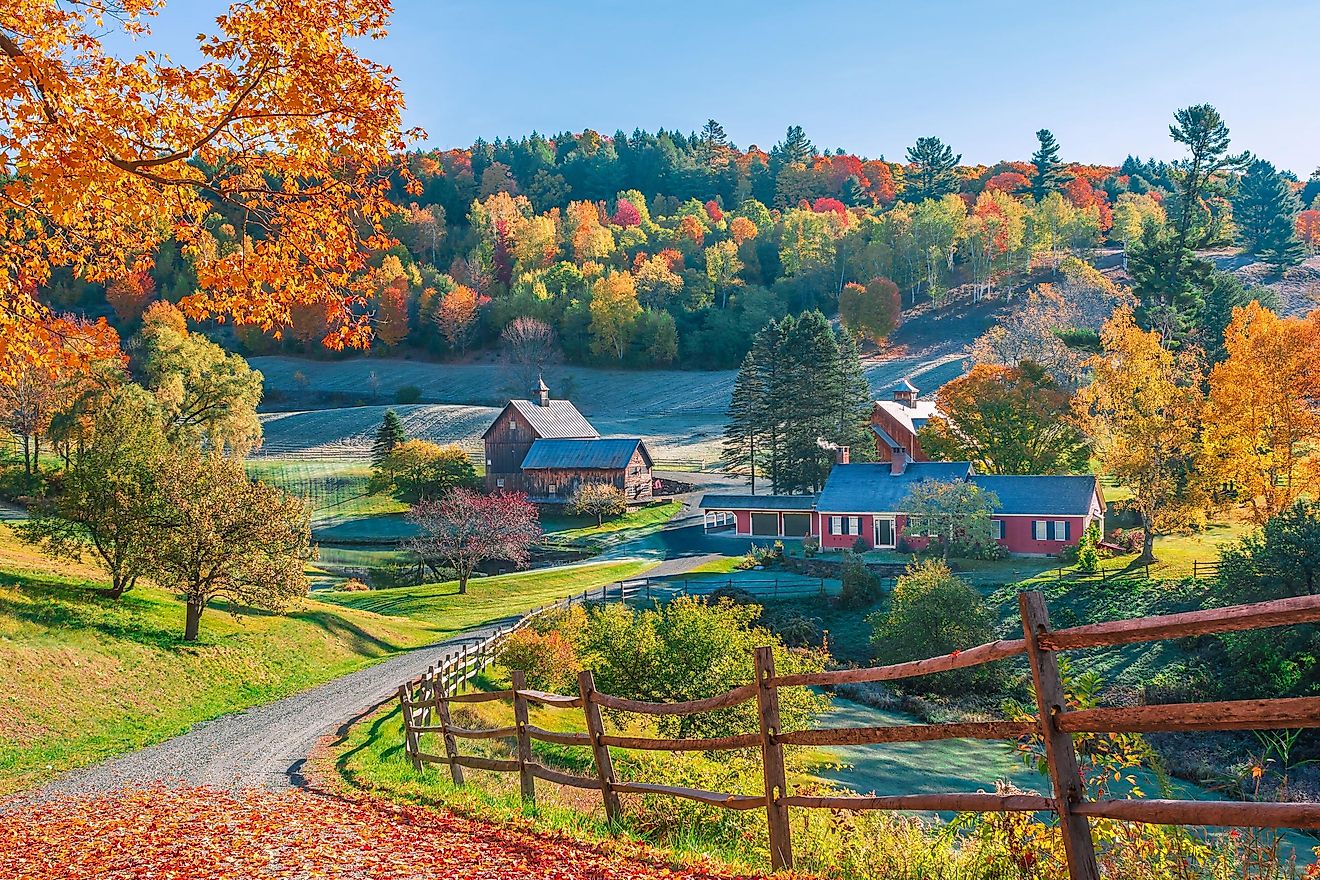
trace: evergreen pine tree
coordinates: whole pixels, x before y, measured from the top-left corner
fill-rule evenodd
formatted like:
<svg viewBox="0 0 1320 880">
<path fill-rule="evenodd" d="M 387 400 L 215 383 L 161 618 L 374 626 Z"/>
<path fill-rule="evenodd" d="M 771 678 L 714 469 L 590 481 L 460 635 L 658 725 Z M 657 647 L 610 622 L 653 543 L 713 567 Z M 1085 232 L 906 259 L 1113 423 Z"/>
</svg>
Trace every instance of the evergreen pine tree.
<svg viewBox="0 0 1320 880">
<path fill-rule="evenodd" d="M 863 370 L 857 345 L 852 336 L 846 332 L 836 333 L 838 355 L 830 386 L 831 406 L 834 424 L 833 433 L 827 438 L 838 445 L 850 447 L 851 461 L 870 461 L 875 459 L 875 448 L 869 426 L 870 413 L 873 403 L 870 387 Z"/>
<path fill-rule="evenodd" d="M 849 176 L 844 184 L 841 193 L 841 201 L 846 205 L 853 207 L 857 207 L 865 205 L 868 201 L 858 179 L 854 176 Z"/>
<path fill-rule="evenodd" d="M 793 163 L 807 163 L 816 153 L 816 148 L 806 136 L 801 126 L 793 125 L 788 127 L 784 140 L 778 144 L 772 149 L 771 156 L 776 162 L 778 167 Z"/>
<path fill-rule="evenodd" d="M 762 403 L 757 412 L 761 442 L 763 469 L 770 476 L 772 492 L 788 491 L 783 481 L 786 458 L 786 424 L 795 407 L 797 394 L 794 388 L 794 378 L 789 358 L 787 341 L 795 322 L 791 315 L 771 322 L 756 337 L 751 352 L 760 375 Z"/>
<path fill-rule="evenodd" d="M 752 495 L 756 490 L 756 472 L 759 458 L 765 456 L 757 441 L 764 430 L 765 386 L 760 366 L 752 349 L 744 358 L 736 377 L 725 427 L 721 453 L 721 462 L 730 473 L 750 475 Z"/>
<path fill-rule="evenodd" d="M 1047 129 L 1041 129 L 1036 133 L 1039 143 L 1039 149 L 1030 157 L 1035 169 L 1030 182 L 1032 197 L 1038 201 L 1042 200 L 1051 192 L 1058 190 L 1063 183 L 1059 153 L 1059 145 L 1053 134 Z"/>
<path fill-rule="evenodd" d="M 902 197 L 906 201 L 914 203 L 956 192 L 960 189 L 961 182 L 956 172 L 957 165 L 961 159 L 961 154 L 956 154 L 937 137 L 918 138 L 915 145 L 907 149 L 907 160 L 912 167 L 907 171 Z"/>
<path fill-rule="evenodd" d="M 795 381 L 791 408 L 784 421 L 785 462 L 783 484 L 787 492 L 819 491 L 832 464 L 834 452 L 828 445 L 835 431 L 832 385 L 835 381 L 839 356 L 837 339 L 827 319 L 816 309 L 799 316 L 786 339 L 786 359 Z"/>
<path fill-rule="evenodd" d="M 407 438 L 401 421 L 392 408 L 386 412 L 376 435 L 372 448 L 372 465 L 380 465 L 393 449 L 404 442 Z"/>
<path fill-rule="evenodd" d="M 1297 197 L 1286 179 L 1266 160 L 1256 159 L 1249 166 L 1240 180 L 1236 196 L 1233 200 L 1234 218 L 1243 245 L 1247 251 L 1280 268 L 1300 263 L 1304 256 L 1302 245 L 1296 236 L 1295 219 L 1300 207 Z"/>
</svg>

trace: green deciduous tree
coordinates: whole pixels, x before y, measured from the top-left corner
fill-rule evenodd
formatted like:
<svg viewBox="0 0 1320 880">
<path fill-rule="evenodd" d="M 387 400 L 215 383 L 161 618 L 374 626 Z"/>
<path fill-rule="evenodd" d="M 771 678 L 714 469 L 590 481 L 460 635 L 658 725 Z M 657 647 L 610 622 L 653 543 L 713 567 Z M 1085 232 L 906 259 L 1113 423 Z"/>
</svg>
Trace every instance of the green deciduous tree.
<svg viewBox="0 0 1320 880">
<path fill-rule="evenodd" d="M 621 604 L 606 605 L 591 613 L 583 630 L 579 653 L 593 670 L 596 684 L 601 691 L 633 699 L 657 702 L 678 702 L 712 696 L 755 680 L 754 648 L 772 645 L 777 675 L 823 670 L 825 654 L 817 651 L 789 651 L 772 632 L 755 624 L 763 609 L 755 605 L 737 605 L 727 601 L 711 603 L 702 598 L 683 596 L 656 608 L 638 611 Z M 730 708 L 683 716 L 665 715 L 657 719 L 660 735 L 676 737 L 725 736 L 758 730 L 755 701 Z M 828 704 L 807 688 L 783 688 L 779 694 L 782 725 L 786 729 L 802 729 Z"/>
<path fill-rule="evenodd" d="M 997 496 L 970 482 L 959 480 L 952 481 L 922 480 L 911 488 L 900 508 L 909 512 L 904 535 L 916 537 L 929 537 L 938 541 L 945 561 L 952 555 L 979 556 L 994 545 L 991 529 L 991 513 L 1000 506 Z"/>
<path fill-rule="evenodd" d="M 442 445 L 418 439 L 405 441 L 394 448 L 377 465 L 373 465 L 374 481 L 379 488 L 391 488 L 403 499 L 411 501 L 429 497 L 442 497 L 459 488 L 475 488 L 479 482 L 473 464 L 465 451 L 455 444 Z"/>
<path fill-rule="evenodd" d="M 913 565 L 897 581 L 888 611 L 875 613 L 866 619 L 873 627 L 871 642 L 876 660 L 884 665 L 923 659 L 973 647 L 995 640 L 993 618 L 978 592 L 965 581 L 953 575 L 945 562 L 927 560 Z M 909 680 L 909 686 L 915 689 L 947 694 L 962 694 L 974 688 L 985 689 L 995 683 L 998 676 L 994 665 L 982 665 Z"/>
<path fill-rule="evenodd" d="M 138 340 L 144 385 L 155 394 L 161 406 L 167 432 L 173 442 L 203 445 L 218 452 L 243 456 L 261 441 L 261 428 L 255 411 L 262 397 L 263 378 L 260 372 L 253 370 L 241 356 L 229 353 L 203 336 L 188 330 L 182 314 L 171 304 L 161 301 L 147 308 Z"/>
<path fill-rule="evenodd" d="M 19 529 L 24 539 L 39 543 L 50 553 L 75 559 L 92 556 L 110 577 L 109 597 L 118 598 L 133 587 L 141 576 L 153 574 L 153 552 L 169 520 L 162 483 L 162 470 L 169 455 L 161 414 L 153 396 L 135 384 L 124 384 L 92 413 L 84 441 L 71 459 L 59 492 L 33 510 L 33 517 Z"/>
<path fill-rule="evenodd" d="M 242 461 L 189 448 L 172 455 L 162 469 L 161 482 L 165 506 L 169 513 L 169 524 L 152 550 L 154 577 L 164 587 L 175 589 L 186 604 L 185 641 L 196 640 L 202 613 L 213 600 L 224 598 L 234 608 L 245 605 L 277 611 L 308 590 L 303 566 L 312 556 L 309 509 L 303 501 L 279 489 L 247 478 Z"/>
</svg>

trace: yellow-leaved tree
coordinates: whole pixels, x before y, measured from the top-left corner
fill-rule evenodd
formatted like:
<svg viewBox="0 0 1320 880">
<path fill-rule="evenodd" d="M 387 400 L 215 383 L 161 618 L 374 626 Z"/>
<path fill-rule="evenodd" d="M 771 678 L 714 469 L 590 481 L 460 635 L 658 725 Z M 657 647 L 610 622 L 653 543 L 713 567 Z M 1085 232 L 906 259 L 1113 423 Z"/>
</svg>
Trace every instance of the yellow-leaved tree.
<svg viewBox="0 0 1320 880">
<path fill-rule="evenodd" d="M 1121 307 L 1101 329 L 1102 352 L 1085 363 L 1093 378 L 1074 398 L 1074 404 L 1092 439 L 1094 454 L 1103 472 L 1112 476 L 1133 493 L 1126 504 L 1139 515 L 1144 532 L 1141 562 L 1154 562 L 1153 543 L 1156 534 L 1182 528 L 1201 520 L 1205 511 L 1204 475 L 1199 468 L 1202 400 L 1201 373 L 1193 351 L 1176 355 L 1163 347 L 1158 333 L 1140 330 L 1129 307 Z"/>
<path fill-rule="evenodd" d="M 106 0 L 90 4 L 50 0 L 9 0 L 0 6 L 0 381 L 8 381 L 51 348 L 48 338 L 58 330 L 39 292 L 59 266 L 88 281 L 105 282 L 145 270 L 162 241 L 176 240 L 195 263 L 199 289 L 180 304 L 189 317 L 226 319 L 271 330 L 289 326 L 291 306 L 321 302 L 333 307 L 327 345 L 364 345 L 371 333 L 366 298 L 374 289 L 366 257 L 393 244 L 384 221 L 397 210 L 386 200 L 392 171 L 412 182 L 400 158 L 412 134 L 401 129 L 402 93 L 389 69 L 360 55 L 361 40 L 382 37 L 391 11 L 390 0 L 323 0 L 313 3 L 254 0 L 234 4 L 198 42 L 203 61 L 190 67 L 148 50 L 130 57 L 111 53 L 106 43 L 125 34 L 144 41 L 165 0 Z"/>
<path fill-rule="evenodd" d="M 1320 310 L 1305 318 L 1285 318 L 1253 302 L 1235 309 L 1225 335 L 1226 360 L 1214 367 L 1209 378 L 1210 391 L 1205 417 L 1207 442 L 1219 480 L 1231 483 L 1259 525 L 1292 504 L 1300 495 L 1320 492 Z"/>
</svg>

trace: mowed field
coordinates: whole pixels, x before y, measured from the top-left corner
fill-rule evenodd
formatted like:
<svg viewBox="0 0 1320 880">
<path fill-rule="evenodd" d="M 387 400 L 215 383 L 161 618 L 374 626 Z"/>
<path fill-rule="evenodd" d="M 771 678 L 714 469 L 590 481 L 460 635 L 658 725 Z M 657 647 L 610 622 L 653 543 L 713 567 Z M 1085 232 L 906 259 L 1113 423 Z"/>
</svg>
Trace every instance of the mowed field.
<svg viewBox="0 0 1320 880">
<path fill-rule="evenodd" d="M 360 394 L 360 405 L 262 414 L 265 441 L 258 455 L 285 458 L 364 460 L 386 409 L 396 410 L 410 436 L 442 443 L 457 443 L 474 454 L 481 450 L 480 436 L 512 393 L 506 369 L 498 364 L 445 364 L 375 358 L 325 362 L 286 357 L 257 357 L 250 362 L 265 375 L 267 389 L 296 398 L 309 393 L 331 394 L 348 401 Z M 680 466 L 713 463 L 718 459 L 723 428 L 735 376 L 735 371 L 633 371 L 557 366 L 545 376 L 554 396 L 570 398 L 604 436 L 641 436 L 660 465 Z M 949 345 L 915 354 L 865 360 L 866 375 L 876 397 L 902 377 L 909 377 L 926 395 L 964 372 L 961 348 Z M 390 405 L 399 387 L 418 387 L 424 404 Z M 379 384 L 374 395 L 370 390 L 373 372 Z"/>
</svg>

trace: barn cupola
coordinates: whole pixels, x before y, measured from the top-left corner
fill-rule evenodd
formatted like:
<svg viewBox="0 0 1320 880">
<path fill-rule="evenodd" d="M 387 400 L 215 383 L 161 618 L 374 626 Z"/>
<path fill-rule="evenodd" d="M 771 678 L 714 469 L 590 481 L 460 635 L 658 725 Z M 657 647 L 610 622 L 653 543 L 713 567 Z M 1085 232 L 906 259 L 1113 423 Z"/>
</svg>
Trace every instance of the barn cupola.
<svg viewBox="0 0 1320 880">
<path fill-rule="evenodd" d="M 908 407 L 915 407 L 918 393 L 918 389 L 905 377 L 892 386 L 892 395 L 894 401 Z"/>
<path fill-rule="evenodd" d="M 538 376 L 538 383 L 535 389 L 537 402 L 541 407 L 549 407 L 550 395 L 549 389 L 544 381 L 543 377 Z"/>
</svg>

